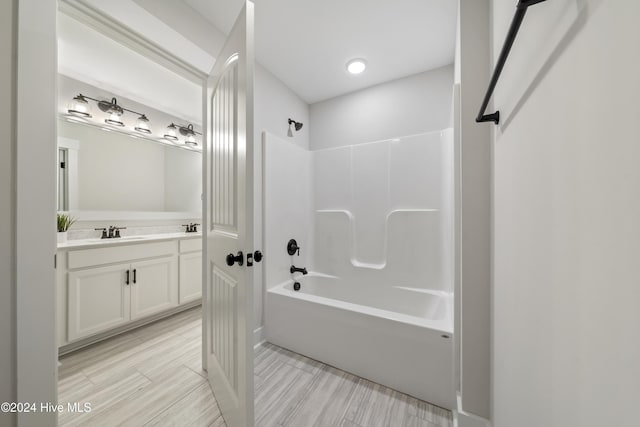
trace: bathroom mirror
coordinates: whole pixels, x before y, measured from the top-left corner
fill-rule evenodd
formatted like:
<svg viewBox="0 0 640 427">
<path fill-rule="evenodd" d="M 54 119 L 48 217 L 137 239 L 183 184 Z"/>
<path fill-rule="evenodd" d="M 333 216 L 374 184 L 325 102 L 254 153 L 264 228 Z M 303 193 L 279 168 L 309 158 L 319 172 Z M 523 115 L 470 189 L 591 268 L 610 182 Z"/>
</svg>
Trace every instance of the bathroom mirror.
<svg viewBox="0 0 640 427">
<path fill-rule="evenodd" d="M 99 219 L 98 212 L 107 212 L 110 218 L 114 218 L 114 212 L 120 212 L 120 217 L 127 218 L 126 212 L 138 217 L 159 218 L 171 216 L 186 218 L 201 216 L 201 174 L 202 154 L 198 151 L 156 142 L 80 123 L 74 123 L 60 118 L 58 125 L 58 210 L 71 211 L 81 220 Z"/>
</svg>

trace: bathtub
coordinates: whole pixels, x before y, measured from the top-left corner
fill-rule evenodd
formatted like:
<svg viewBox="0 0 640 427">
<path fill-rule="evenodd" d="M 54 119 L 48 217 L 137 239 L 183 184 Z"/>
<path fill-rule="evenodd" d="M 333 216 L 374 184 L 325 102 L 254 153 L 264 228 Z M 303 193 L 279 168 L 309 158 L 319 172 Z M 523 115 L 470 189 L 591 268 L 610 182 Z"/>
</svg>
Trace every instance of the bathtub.
<svg viewBox="0 0 640 427">
<path fill-rule="evenodd" d="M 301 285 L 299 292 L 293 290 L 293 279 L 277 285 L 267 290 L 265 312 L 266 339 L 272 343 L 420 399 L 448 409 L 453 409 L 455 400 L 453 366 L 453 297 L 448 293 L 401 286 L 382 286 L 310 272 L 310 274 L 296 279 Z"/>
</svg>

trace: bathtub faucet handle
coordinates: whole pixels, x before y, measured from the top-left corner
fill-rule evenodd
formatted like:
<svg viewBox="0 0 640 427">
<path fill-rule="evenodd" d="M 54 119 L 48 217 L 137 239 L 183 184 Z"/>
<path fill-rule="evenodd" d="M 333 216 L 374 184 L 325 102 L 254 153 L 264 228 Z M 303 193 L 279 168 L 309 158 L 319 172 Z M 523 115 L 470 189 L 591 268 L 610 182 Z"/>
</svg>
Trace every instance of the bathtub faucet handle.
<svg viewBox="0 0 640 427">
<path fill-rule="evenodd" d="M 292 256 L 296 254 L 296 252 L 299 257 L 300 252 L 300 248 L 297 243 L 298 242 L 294 239 L 290 239 L 287 245 L 287 253 Z"/>
</svg>

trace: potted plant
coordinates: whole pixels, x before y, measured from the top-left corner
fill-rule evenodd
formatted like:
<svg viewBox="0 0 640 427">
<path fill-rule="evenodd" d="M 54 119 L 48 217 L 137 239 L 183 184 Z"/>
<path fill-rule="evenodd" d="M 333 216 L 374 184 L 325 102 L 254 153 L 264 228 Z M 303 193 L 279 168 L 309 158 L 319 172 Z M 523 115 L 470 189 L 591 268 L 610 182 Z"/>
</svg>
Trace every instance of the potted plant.
<svg viewBox="0 0 640 427">
<path fill-rule="evenodd" d="M 57 229 L 58 233 L 57 242 L 62 243 L 67 241 L 67 232 L 71 225 L 77 221 L 69 215 L 62 213 L 57 213 Z"/>
</svg>

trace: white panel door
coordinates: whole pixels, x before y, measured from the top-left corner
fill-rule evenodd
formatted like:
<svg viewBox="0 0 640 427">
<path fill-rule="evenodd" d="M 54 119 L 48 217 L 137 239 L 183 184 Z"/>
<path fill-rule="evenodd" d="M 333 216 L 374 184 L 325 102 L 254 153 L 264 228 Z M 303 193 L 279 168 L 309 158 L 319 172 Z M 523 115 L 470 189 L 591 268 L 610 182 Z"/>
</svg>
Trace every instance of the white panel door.
<svg viewBox="0 0 640 427">
<path fill-rule="evenodd" d="M 180 270 L 179 287 L 179 303 L 184 304 L 201 298 L 202 294 L 202 251 L 181 255 L 180 254 L 179 266 Z"/>
<path fill-rule="evenodd" d="M 68 276 L 68 334 L 69 342 L 85 337 L 125 324 L 130 320 L 130 276 L 127 283 L 129 264 L 120 264 L 115 266 L 84 269 L 70 272 Z"/>
<path fill-rule="evenodd" d="M 131 266 L 131 319 L 134 320 L 159 312 L 169 309 L 178 305 L 178 265 L 176 256 L 169 256 L 133 263 Z"/>
<path fill-rule="evenodd" d="M 210 383 L 228 427 L 250 427 L 254 425 L 253 386 L 253 269 L 247 266 L 247 252 L 253 252 L 253 222 L 254 218 L 253 195 L 253 73 L 254 63 L 253 40 L 253 2 L 247 1 L 216 60 L 204 94 L 204 108 L 206 143 L 204 149 L 204 181 L 205 197 L 203 205 L 205 224 L 203 231 L 206 244 L 203 256 L 205 282 L 203 300 L 203 327 L 205 359 Z"/>
</svg>

